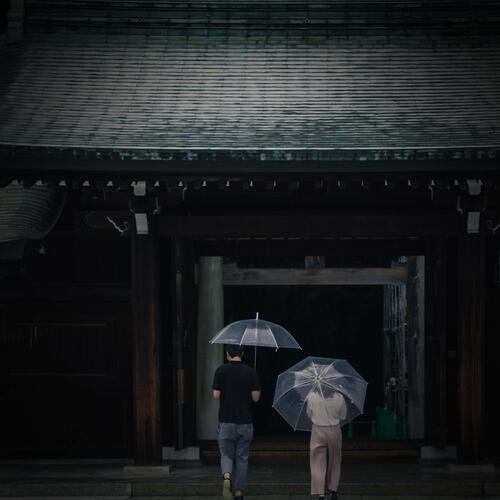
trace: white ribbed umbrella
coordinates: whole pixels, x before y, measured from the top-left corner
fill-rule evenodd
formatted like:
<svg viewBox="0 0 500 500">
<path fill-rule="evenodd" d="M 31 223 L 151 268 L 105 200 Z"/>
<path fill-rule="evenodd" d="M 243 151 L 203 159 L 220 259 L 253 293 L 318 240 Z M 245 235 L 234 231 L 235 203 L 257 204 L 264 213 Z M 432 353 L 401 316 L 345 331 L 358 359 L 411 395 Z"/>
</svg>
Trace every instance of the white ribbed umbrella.
<svg viewBox="0 0 500 500">
<path fill-rule="evenodd" d="M 359 373 L 345 359 L 338 359 L 315 357 L 308 357 L 289 368 L 278 376 L 273 404 L 273 408 L 296 430 L 310 431 L 312 424 L 311 416 L 313 409 L 321 421 L 326 422 L 332 421 L 344 425 L 355 418 L 363 412 L 367 383 Z"/>
<path fill-rule="evenodd" d="M 255 316 L 257 318 L 237 321 L 226 326 L 215 335 L 210 341 L 210 343 L 244 345 L 258 347 L 269 347 L 277 349 L 284 348 L 302 349 L 298 343 L 294 338 L 286 329 L 279 325 L 259 318 L 259 312 Z"/>
</svg>

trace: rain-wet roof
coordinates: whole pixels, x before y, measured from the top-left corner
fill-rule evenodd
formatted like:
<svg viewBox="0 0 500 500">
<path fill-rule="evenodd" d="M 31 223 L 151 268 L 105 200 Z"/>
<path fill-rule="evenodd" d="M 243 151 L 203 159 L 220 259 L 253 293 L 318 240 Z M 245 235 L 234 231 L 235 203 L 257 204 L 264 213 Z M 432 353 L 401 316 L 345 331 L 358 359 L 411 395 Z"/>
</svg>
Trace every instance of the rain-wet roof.
<svg viewBox="0 0 500 500">
<path fill-rule="evenodd" d="M 169 22 L 144 14 L 140 30 L 130 26 L 130 15 L 111 7 L 118 2 L 108 2 L 108 16 L 88 9 L 96 2 L 46 2 L 52 9 L 33 0 L 27 4 L 26 32 L 22 43 L 3 48 L 1 55 L 0 92 L 0 146 L 124 151 L 149 152 L 212 150 L 231 151 L 251 150 L 278 151 L 371 151 L 412 150 L 495 151 L 500 148 L 500 38 L 494 30 L 458 30 L 446 34 L 424 28 L 347 31 L 327 22 L 309 22 L 308 27 L 288 20 L 278 28 L 271 23 L 198 22 Z M 155 2 L 161 7 L 164 16 L 169 2 Z M 228 2 L 202 2 L 206 5 L 224 5 Z M 86 7 L 87 18 L 82 17 L 81 5 Z M 286 2 L 289 6 L 305 4 L 301 2 Z M 67 8 L 74 3 L 80 10 Z"/>
</svg>

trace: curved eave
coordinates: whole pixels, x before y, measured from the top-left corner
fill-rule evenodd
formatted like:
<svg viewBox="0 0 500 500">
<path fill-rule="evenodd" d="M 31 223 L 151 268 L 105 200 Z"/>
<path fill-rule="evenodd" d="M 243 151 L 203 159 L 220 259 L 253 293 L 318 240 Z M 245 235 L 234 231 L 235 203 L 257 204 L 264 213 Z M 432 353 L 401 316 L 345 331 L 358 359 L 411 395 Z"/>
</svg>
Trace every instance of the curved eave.
<svg viewBox="0 0 500 500">
<path fill-rule="evenodd" d="M 268 174 L 281 173 L 307 174 L 350 173 L 380 173 L 415 172 L 436 174 L 450 172 L 468 172 L 473 173 L 500 171 L 500 146 L 472 148 L 382 149 L 378 150 L 368 149 L 209 149 L 108 149 L 29 147 L 2 145 L 0 149 L 0 170 L 4 173 L 29 172 L 46 173 L 63 171 L 76 173 L 81 172 L 99 174 L 113 173 L 142 174 L 190 174 L 219 175 L 262 173 Z"/>
</svg>

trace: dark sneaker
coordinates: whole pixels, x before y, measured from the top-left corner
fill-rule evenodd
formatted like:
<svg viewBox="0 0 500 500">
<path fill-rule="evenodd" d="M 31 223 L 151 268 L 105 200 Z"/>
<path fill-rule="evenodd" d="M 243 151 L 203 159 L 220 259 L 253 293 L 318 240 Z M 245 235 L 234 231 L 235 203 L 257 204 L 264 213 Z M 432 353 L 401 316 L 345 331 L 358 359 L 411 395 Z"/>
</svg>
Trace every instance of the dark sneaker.
<svg viewBox="0 0 500 500">
<path fill-rule="evenodd" d="M 225 498 L 230 499 L 232 498 L 231 485 L 231 479 L 229 478 L 223 478 L 223 485 L 222 496 Z"/>
<path fill-rule="evenodd" d="M 244 500 L 244 496 L 242 495 L 238 495 L 240 496 L 234 496 L 234 500 Z"/>
<path fill-rule="evenodd" d="M 338 497 L 337 492 L 331 492 L 330 500 L 338 500 Z"/>
</svg>

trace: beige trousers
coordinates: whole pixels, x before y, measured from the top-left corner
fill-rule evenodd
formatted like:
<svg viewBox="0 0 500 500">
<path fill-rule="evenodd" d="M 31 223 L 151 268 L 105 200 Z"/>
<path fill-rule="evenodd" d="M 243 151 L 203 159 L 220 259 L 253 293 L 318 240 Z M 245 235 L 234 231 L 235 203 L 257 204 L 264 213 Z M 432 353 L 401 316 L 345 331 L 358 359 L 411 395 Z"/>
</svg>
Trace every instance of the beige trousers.
<svg viewBox="0 0 500 500">
<path fill-rule="evenodd" d="M 313 424 L 312 428 L 310 444 L 310 459 L 311 481 L 311 495 L 325 495 L 325 481 L 330 491 L 337 491 L 340 478 L 342 441 L 342 433 L 339 425 L 333 426 L 317 426 Z"/>
</svg>

